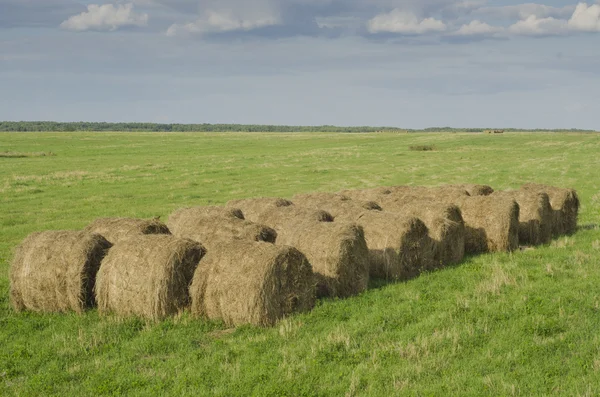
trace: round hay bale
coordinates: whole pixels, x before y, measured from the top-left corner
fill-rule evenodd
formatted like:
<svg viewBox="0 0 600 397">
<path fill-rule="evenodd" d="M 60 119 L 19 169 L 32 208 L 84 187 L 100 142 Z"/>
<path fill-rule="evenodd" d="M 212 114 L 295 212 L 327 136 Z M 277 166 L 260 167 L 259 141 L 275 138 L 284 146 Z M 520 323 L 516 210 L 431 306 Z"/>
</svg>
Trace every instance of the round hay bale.
<svg viewBox="0 0 600 397">
<path fill-rule="evenodd" d="M 111 245 L 105 238 L 100 235 L 81 231 L 45 231 L 31 234 L 18 246 L 10 267 L 10 299 L 15 311 L 29 310 L 41 312 L 63 312 L 71 310 L 80 313 L 96 304 L 93 291 L 98 270 L 102 259 Z"/>
<path fill-rule="evenodd" d="M 167 226 L 163 223 L 156 219 L 113 218 L 99 218 L 88 225 L 84 230 L 90 233 L 96 233 L 101 235 L 113 244 L 118 241 L 135 235 L 152 234 L 171 234 Z"/>
<path fill-rule="evenodd" d="M 369 259 L 370 277 L 392 280 L 403 280 L 415 277 L 422 271 L 433 268 L 434 258 L 434 247 L 426 227 L 421 220 L 397 214 L 365 209 L 365 202 L 358 200 L 346 200 L 344 196 L 332 194 L 296 195 L 293 199 L 300 204 L 317 208 L 324 208 L 335 216 L 336 221 L 353 222 L 363 227 L 366 241 L 369 251 Z"/>
<path fill-rule="evenodd" d="M 97 276 L 96 295 L 99 313 L 112 312 L 120 316 L 137 316 L 154 320 L 159 320 L 177 313 L 189 305 L 189 287 L 195 270 L 206 250 L 200 243 L 167 235 L 141 235 L 120 241 L 113 246 L 103 261 Z"/>
<path fill-rule="evenodd" d="M 420 218 L 426 226 L 433 243 L 434 252 L 433 257 L 434 268 L 442 267 L 453 264 L 457 264 L 463 261 L 465 245 L 465 226 L 460 209 L 456 205 L 442 202 L 438 200 L 415 197 L 405 196 L 401 198 L 388 197 L 390 198 L 382 198 L 382 205 L 385 211 L 394 212 L 406 216 Z"/>
<path fill-rule="evenodd" d="M 519 204 L 519 242 L 523 245 L 536 245 L 548 243 L 552 237 L 552 228 L 554 223 L 553 212 L 548 195 L 543 192 L 522 189 L 518 191 L 498 191 L 493 193 L 491 197 L 505 197 L 514 199 Z"/>
<path fill-rule="evenodd" d="M 246 219 L 257 222 L 258 215 L 273 208 L 279 208 L 292 206 L 295 203 L 283 198 L 278 198 L 263 197 L 259 198 L 252 198 L 229 201 L 226 205 L 227 207 L 240 208 L 246 217 Z"/>
<path fill-rule="evenodd" d="M 239 239 L 255 241 L 264 241 L 274 243 L 277 237 L 276 231 L 269 227 L 228 215 L 205 213 L 201 211 L 186 211 L 185 216 L 181 216 L 182 211 L 178 212 L 172 221 L 170 216 L 167 224 L 174 235 L 181 238 L 186 238 L 203 243 L 207 248 L 214 243 L 234 239 Z"/>
<path fill-rule="evenodd" d="M 501 198 L 489 196 L 466 196 L 461 198 L 454 198 L 453 202 L 460 208 L 465 225 L 465 253 L 472 254 L 488 252 L 503 252 L 516 250 L 519 246 L 519 206 L 513 198 Z"/>
<path fill-rule="evenodd" d="M 355 200 L 371 200 L 379 203 L 383 200 L 391 198 L 400 198 L 406 196 L 415 196 L 433 199 L 442 199 L 446 200 L 459 197 L 469 196 L 469 193 L 463 188 L 459 186 L 449 185 L 444 185 L 436 187 L 412 186 L 390 186 L 359 190 L 346 190 L 339 193 L 350 197 Z"/>
<path fill-rule="evenodd" d="M 311 265 L 303 254 L 295 248 L 258 242 L 240 241 L 218 243 L 211 248 L 196 270 L 190 289 L 192 302 L 191 311 L 193 315 L 222 320 L 229 325 L 253 324 L 259 326 L 270 326 L 285 317 L 295 312 L 303 312 L 311 310 L 315 304 L 315 281 Z"/>
<path fill-rule="evenodd" d="M 295 247 L 305 254 L 312 266 L 317 280 L 317 297 L 347 297 L 359 294 L 368 288 L 369 272 L 368 251 L 362 227 L 354 224 L 331 222 L 319 222 L 309 219 L 282 218 L 276 218 L 271 222 L 277 231 L 278 235 L 277 244 Z"/>
<path fill-rule="evenodd" d="M 565 234 L 571 234 L 575 232 L 577 228 L 577 222 L 580 203 L 577 193 L 574 189 L 556 187 L 539 184 L 529 183 L 522 186 L 522 190 L 529 190 L 541 192 L 548 194 L 553 212 L 553 221 L 552 233 L 555 238 Z"/>
</svg>

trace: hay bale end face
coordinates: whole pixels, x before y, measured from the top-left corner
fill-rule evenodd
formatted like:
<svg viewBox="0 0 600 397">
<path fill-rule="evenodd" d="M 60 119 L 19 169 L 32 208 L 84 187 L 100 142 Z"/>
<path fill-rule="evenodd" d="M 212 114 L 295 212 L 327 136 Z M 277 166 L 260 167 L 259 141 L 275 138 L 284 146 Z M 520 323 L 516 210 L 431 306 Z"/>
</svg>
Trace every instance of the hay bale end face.
<svg viewBox="0 0 600 397">
<path fill-rule="evenodd" d="M 99 312 L 104 313 L 111 312 L 121 316 L 137 316 L 155 320 L 159 320 L 175 314 L 189 305 L 189 288 L 195 269 L 205 253 L 204 247 L 196 242 L 167 235 L 142 235 L 118 242 L 111 249 L 103 261 L 97 276 L 96 289 L 96 296 Z"/>
<path fill-rule="evenodd" d="M 29 310 L 43 312 L 57 312 L 74 311 L 80 313 L 95 304 L 93 292 L 97 273 L 102 259 L 111 245 L 105 238 L 100 235 L 79 231 L 47 231 L 30 234 L 16 250 L 10 269 L 10 296 L 13 307 L 16 311 Z"/>
<path fill-rule="evenodd" d="M 315 282 L 311 265 L 303 254 L 295 248 L 275 245 L 261 242 L 238 241 L 220 243 L 212 247 L 196 270 L 190 289 L 192 302 L 191 311 L 193 315 L 222 320 L 229 325 L 253 324 L 259 326 L 271 326 L 281 319 L 295 312 L 303 312 L 311 310 L 315 304 Z"/>
<path fill-rule="evenodd" d="M 132 236 L 148 234 L 171 234 L 166 224 L 156 219 L 115 218 L 99 218 L 88 225 L 85 229 L 87 232 L 100 234 L 113 244 L 121 240 Z"/>
</svg>

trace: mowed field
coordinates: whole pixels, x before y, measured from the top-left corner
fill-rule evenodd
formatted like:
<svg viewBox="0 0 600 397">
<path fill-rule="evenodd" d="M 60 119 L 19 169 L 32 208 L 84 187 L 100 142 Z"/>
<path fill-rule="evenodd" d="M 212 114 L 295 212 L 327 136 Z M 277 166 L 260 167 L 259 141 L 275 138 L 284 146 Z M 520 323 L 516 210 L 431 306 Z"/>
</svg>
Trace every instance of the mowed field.
<svg viewBox="0 0 600 397">
<path fill-rule="evenodd" d="M 421 134 L 79 133 L 1 133 L 0 142 L 0 395 L 7 395 L 189 395 L 241 396 L 535 395 L 600 395 L 600 134 L 507 133 L 500 135 L 474 134 Z M 346 300 L 321 300 L 312 312 L 290 317 L 269 330 L 248 326 L 230 329 L 219 323 L 195 319 L 186 314 L 159 323 L 99 316 L 95 309 L 83 315 L 14 313 L 9 303 L 9 265 L 15 246 L 32 231 L 81 228 L 99 216 L 166 217 L 174 210 L 183 206 L 225 203 L 232 199 L 257 196 L 290 197 L 296 193 L 403 184 L 430 186 L 449 183 L 481 183 L 498 189 L 517 188 L 526 181 L 576 188 L 582 203 L 577 234 L 553 240 L 549 245 L 508 254 L 494 254 L 469 257 L 460 265 L 423 275 L 407 282 L 389 284 L 374 280 L 369 291 Z M 409 146 L 434 145 L 435 151 L 411 151 Z"/>
</svg>

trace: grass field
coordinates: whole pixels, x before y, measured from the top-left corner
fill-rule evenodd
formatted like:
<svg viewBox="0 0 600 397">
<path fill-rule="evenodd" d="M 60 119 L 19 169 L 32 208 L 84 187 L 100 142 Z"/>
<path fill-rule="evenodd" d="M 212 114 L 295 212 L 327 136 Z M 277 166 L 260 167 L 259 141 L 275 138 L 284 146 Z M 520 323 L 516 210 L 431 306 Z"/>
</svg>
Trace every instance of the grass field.
<svg viewBox="0 0 600 397">
<path fill-rule="evenodd" d="M 117 395 L 316 396 L 403 395 L 600 395 L 600 134 L 331 134 L 0 133 L 0 160 L 0 395 Z M 468 182 L 488 184 L 498 189 L 515 187 L 530 181 L 576 188 L 582 202 L 577 234 L 557 239 L 549 245 L 521 252 L 470 257 L 461 264 L 399 284 L 374 283 L 368 292 L 347 300 L 322 300 L 311 313 L 290 317 L 269 330 L 247 326 L 228 330 L 222 324 L 192 319 L 187 315 L 155 324 L 136 319 L 100 318 L 95 310 L 84 314 L 14 314 L 8 301 L 8 270 L 13 248 L 29 233 L 42 230 L 80 228 L 99 216 L 167 217 L 171 211 L 182 206 L 206 204 L 253 196 L 290 196 L 296 193 L 395 184 L 433 185 Z M 410 150 L 410 146 L 433 146 L 431 151 Z"/>
</svg>

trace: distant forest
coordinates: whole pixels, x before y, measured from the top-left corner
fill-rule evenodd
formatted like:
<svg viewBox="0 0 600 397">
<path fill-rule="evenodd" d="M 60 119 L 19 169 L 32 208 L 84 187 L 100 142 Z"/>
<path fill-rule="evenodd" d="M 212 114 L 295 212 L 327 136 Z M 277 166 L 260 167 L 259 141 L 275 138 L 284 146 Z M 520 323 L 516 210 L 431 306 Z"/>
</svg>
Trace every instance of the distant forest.
<svg viewBox="0 0 600 397">
<path fill-rule="evenodd" d="M 256 125 L 234 124 L 170 124 L 148 123 L 119 123 L 97 122 L 76 122 L 25 121 L 21 122 L 0 122 L 0 132 L 41 132 L 46 131 L 57 132 L 80 131 L 108 131 L 171 132 L 334 132 L 353 133 L 376 132 L 480 132 L 493 128 L 463 128 L 437 127 L 422 129 L 407 129 L 392 127 L 372 127 L 368 126 L 346 127 L 333 126 L 329 125 L 315 126 Z M 547 129 L 504 129 L 504 131 L 559 132 L 597 132 L 592 130 L 570 129 L 551 130 Z"/>
</svg>

